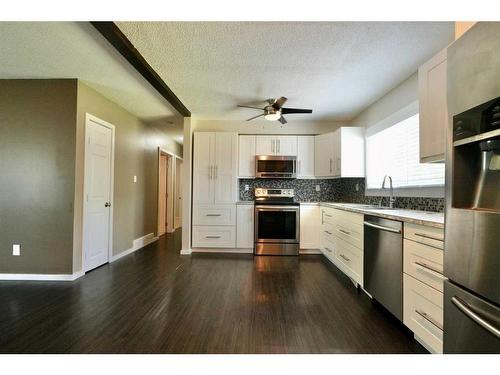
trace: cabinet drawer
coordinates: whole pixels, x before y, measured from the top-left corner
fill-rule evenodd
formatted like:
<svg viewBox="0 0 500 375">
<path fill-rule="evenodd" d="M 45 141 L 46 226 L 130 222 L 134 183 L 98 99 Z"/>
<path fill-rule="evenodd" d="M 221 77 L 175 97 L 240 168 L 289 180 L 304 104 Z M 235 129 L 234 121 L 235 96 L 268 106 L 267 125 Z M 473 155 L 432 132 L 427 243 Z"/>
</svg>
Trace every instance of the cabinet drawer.
<svg viewBox="0 0 500 375">
<path fill-rule="evenodd" d="M 320 226 L 320 234 L 321 238 L 325 238 L 329 240 L 329 241 L 333 241 L 335 231 L 334 226 L 334 225 L 326 223 L 325 223 Z"/>
<path fill-rule="evenodd" d="M 354 246 L 359 249 L 363 249 L 363 226 L 361 225 L 354 224 L 351 222 L 338 221 L 335 226 L 335 236 L 340 238 Z"/>
<path fill-rule="evenodd" d="M 335 258 L 334 247 L 335 247 L 333 242 L 325 238 L 322 238 L 321 249 L 321 250 L 326 257 L 333 261 Z"/>
<path fill-rule="evenodd" d="M 321 223 L 324 224 L 334 224 L 334 210 L 329 208 L 323 207 L 321 209 Z"/>
<path fill-rule="evenodd" d="M 236 225 L 236 204 L 231 205 L 195 205 L 193 208 L 193 225 Z"/>
<path fill-rule="evenodd" d="M 444 247 L 444 230 L 441 228 L 430 227 L 426 226 L 409 223 L 404 223 L 404 238 L 406 238 L 414 241 L 441 249 L 445 248 Z"/>
<path fill-rule="evenodd" d="M 353 246 L 347 242 L 339 238 L 335 238 L 335 249 L 335 257 L 336 261 L 344 266 L 347 270 L 349 271 L 345 273 L 352 278 L 357 282 L 362 285 L 363 281 L 362 274 L 363 276 L 363 253 L 357 248 Z"/>
<path fill-rule="evenodd" d="M 405 238 L 403 249 L 404 247 L 403 267 L 405 273 L 412 276 L 422 282 L 442 292 L 443 292 L 443 282 L 445 278 L 443 275 L 443 250 L 438 249 L 409 240 Z"/>
<path fill-rule="evenodd" d="M 443 337 L 443 293 L 436 290 L 408 275 L 404 273 L 404 297 L 403 320 L 405 325 L 421 340 L 425 343 L 430 350 L 438 353 L 442 353 Z"/>
<path fill-rule="evenodd" d="M 193 226 L 192 245 L 195 248 L 236 248 L 236 230 L 235 226 Z"/>
</svg>

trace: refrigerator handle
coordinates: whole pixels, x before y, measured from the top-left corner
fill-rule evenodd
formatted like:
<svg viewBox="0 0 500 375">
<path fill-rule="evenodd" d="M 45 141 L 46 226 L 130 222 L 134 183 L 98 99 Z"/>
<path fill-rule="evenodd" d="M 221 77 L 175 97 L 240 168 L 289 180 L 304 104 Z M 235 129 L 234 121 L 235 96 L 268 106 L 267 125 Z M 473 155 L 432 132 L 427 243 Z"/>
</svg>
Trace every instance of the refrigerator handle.
<svg viewBox="0 0 500 375">
<path fill-rule="evenodd" d="M 495 337 L 500 338 L 500 329 L 496 327 L 478 314 L 478 313 L 473 311 L 471 307 L 466 303 L 457 297 L 455 296 L 451 298 L 452 302 L 456 307 L 473 321 L 486 330 L 495 336 Z"/>
</svg>

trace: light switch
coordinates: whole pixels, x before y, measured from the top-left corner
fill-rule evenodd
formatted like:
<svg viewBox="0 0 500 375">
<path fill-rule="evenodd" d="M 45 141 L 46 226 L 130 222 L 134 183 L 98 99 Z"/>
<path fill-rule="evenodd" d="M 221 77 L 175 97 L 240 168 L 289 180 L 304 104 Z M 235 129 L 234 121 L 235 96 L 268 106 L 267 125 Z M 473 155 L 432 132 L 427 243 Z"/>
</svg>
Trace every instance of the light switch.
<svg viewBox="0 0 500 375">
<path fill-rule="evenodd" d="M 133 182 L 136 183 L 137 181 L 137 177 L 135 174 L 133 177 Z"/>
<path fill-rule="evenodd" d="M 320 185 L 315 185 L 315 189 L 317 193 L 318 192 L 320 191 Z"/>
<path fill-rule="evenodd" d="M 13 256 L 20 256 L 20 244 L 13 244 Z"/>
</svg>

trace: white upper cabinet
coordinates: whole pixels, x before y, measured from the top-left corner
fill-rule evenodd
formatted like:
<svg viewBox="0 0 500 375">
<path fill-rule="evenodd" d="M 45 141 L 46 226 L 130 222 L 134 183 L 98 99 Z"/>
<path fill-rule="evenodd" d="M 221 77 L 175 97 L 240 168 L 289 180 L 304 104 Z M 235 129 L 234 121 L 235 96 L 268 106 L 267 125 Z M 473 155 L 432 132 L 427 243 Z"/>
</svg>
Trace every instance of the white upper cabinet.
<svg viewBox="0 0 500 375">
<path fill-rule="evenodd" d="M 315 162 L 314 164 L 315 152 L 314 153 L 315 145 L 315 136 L 297 136 L 297 178 L 314 178 L 315 174 L 314 168 Z"/>
<path fill-rule="evenodd" d="M 276 145 L 277 143 L 276 151 L 276 155 L 289 156 L 296 156 L 297 154 L 297 136 L 277 136 L 276 139 Z"/>
<path fill-rule="evenodd" d="M 256 144 L 256 136 L 252 135 L 239 135 L 239 157 L 238 162 L 239 166 L 238 171 L 239 169 L 238 176 L 241 178 L 251 178 L 255 177 L 255 166 Z"/>
<path fill-rule="evenodd" d="M 237 199 L 237 158 L 238 138 L 236 133 L 215 132 L 195 132 L 194 137 L 193 180 L 193 202 L 196 204 L 228 204 L 235 203 Z"/>
<path fill-rule="evenodd" d="M 364 129 L 360 127 L 341 127 L 334 132 L 315 136 L 315 151 L 314 165 L 316 177 L 364 177 Z"/>
<path fill-rule="evenodd" d="M 297 136 L 256 136 L 256 146 L 255 151 L 256 155 L 274 155 L 297 156 Z"/>
<path fill-rule="evenodd" d="M 418 73 L 419 97 L 420 149 L 420 163 L 444 162 L 445 140 L 445 132 L 448 120 L 446 80 L 447 70 L 447 56 L 446 49 L 444 49 L 419 68 Z"/>
</svg>

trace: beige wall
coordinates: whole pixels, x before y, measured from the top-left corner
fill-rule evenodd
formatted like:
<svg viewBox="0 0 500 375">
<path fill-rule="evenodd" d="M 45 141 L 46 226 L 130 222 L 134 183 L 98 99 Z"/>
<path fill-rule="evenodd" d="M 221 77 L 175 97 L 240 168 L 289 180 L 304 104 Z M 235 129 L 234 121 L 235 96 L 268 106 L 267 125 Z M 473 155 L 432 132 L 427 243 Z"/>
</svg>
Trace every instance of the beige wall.
<svg viewBox="0 0 500 375">
<path fill-rule="evenodd" d="M 75 128 L 77 89 L 77 80 L 65 79 L 63 80 L 0 80 L 0 273 L 67 274 L 72 273 L 73 219 L 73 210 L 75 171 Z M 12 243 L 21 243 L 21 256 L 12 256 Z"/>
<path fill-rule="evenodd" d="M 83 83 L 79 81 L 78 86 L 77 119 L 76 176 L 74 230 L 74 248 L 73 269 L 74 273 L 82 269 L 82 226 L 83 192 L 84 142 L 85 114 L 89 113 L 115 126 L 115 148 L 114 191 L 113 212 L 114 216 L 113 235 L 113 256 L 131 248 L 133 240 L 150 233 L 156 233 L 157 225 L 157 208 L 158 166 L 157 151 L 159 147 L 176 154 L 182 154 L 182 148 L 163 133 L 161 128 L 146 124 L 116 104 L 110 101 Z M 137 176 L 137 183 L 133 182 L 133 175 Z"/>
</svg>

